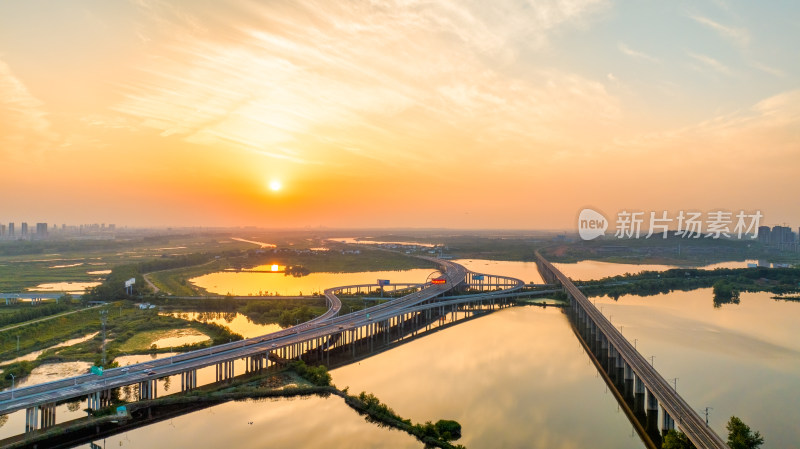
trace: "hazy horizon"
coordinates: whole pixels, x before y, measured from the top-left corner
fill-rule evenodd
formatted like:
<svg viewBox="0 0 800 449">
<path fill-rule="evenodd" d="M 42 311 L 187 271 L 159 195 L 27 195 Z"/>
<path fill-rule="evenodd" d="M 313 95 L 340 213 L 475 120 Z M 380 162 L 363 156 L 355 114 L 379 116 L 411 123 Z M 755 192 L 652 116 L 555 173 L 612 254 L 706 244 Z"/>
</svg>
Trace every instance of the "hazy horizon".
<svg viewBox="0 0 800 449">
<path fill-rule="evenodd" d="M 2 165 L 0 222 L 111 223 L 135 227 L 250 226 L 269 228 L 571 230 L 581 209 L 591 207 L 611 216 L 622 210 L 762 211 L 762 224 L 800 225 L 800 210 L 790 196 L 800 189 L 800 59 L 794 44 L 800 39 L 800 8 L 791 2 L 714 0 L 658 3 L 602 0 L 382 2 L 206 2 L 146 0 L 48 2 L 0 2 L 0 161 Z"/>
</svg>

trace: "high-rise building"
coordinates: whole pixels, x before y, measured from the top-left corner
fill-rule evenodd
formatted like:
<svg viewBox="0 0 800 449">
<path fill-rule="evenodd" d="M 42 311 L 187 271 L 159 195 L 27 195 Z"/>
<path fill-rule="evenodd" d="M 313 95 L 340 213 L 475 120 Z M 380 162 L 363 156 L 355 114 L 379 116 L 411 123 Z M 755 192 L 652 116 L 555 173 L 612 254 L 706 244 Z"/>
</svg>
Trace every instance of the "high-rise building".
<svg viewBox="0 0 800 449">
<path fill-rule="evenodd" d="M 772 228 L 769 234 L 769 246 L 771 246 L 783 250 L 794 248 L 797 238 L 797 236 L 790 227 L 777 225 Z"/>
<path fill-rule="evenodd" d="M 10 237 L 14 237 L 15 235 L 15 224 L 14 222 L 10 222 L 8 226 L 8 236 Z"/>
<path fill-rule="evenodd" d="M 758 241 L 763 244 L 765 245 L 769 245 L 770 243 L 770 227 L 768 226 L 759 226 L 758 231 Z"/>
<path fill-rule="evenodd" d="M 21 234 L 23 237 L 28 235 L 28 226 L 27 222 L 22 222 L 21 225 Z"/>
<path fill-rule="evenodd" d="M 2 224 L 0 224 L 0 237 L 5 237 L 6 233 L 6 225 Z"/>
<path fill-rule="evenodd" d="M 47 236 L 48 232 L 48 227 L 47 223 L 37 223 L 36 226 L 36 233 L 39 238 Z"/>
</svg>

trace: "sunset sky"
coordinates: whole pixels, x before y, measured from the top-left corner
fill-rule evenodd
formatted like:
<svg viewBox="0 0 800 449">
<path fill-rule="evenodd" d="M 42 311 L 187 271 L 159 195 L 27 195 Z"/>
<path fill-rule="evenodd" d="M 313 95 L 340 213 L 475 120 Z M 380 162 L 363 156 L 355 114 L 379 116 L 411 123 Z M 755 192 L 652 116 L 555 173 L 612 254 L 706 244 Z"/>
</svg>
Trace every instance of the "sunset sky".
<svg viewBox="0 0 800 449">
<path fill-rule="evenodd" d="M 620 210 L 762 210 L 765 223 L 800 225 L 800 5 L 795 1 L 704 0 L 690 1 L 534 0 L 462 1 L 305 1 L 25 0 L 0 3 L 0 222 L 107 223 L 134 226 L 148 225 L 511 228 L 574 228 L 579 210 L 588 206 L 613 214 Z"/>
</svg>

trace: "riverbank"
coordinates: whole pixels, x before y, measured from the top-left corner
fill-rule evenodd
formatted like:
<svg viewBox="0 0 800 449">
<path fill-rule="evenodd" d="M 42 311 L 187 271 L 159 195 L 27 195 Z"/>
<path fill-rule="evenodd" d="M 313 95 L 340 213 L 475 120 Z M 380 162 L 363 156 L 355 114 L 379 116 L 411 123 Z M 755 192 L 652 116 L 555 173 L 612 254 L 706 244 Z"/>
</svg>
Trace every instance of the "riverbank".
<svg viewBox="0 0 800 449">
<path fill-rule="evenodd" d="M 738 292 L 754 292 L 765 291 L 782 295 L 800 291 L 800 268 L 719 268 L 712 270 L 681 268 L 657 272 L 647 271 L 633 275 L 614 276 L 592 281 L 577 281 L 576 283 L 587 296 L 596 296 L 607 295 L 614 300 L 625 294 L 648 296 L 678 291 L 686 291 L 702 288 L 715 287 L 715 291 L 724 290 L 737 293 L 732 296 L 738 296 Z M 730 301 L 731 297 L 716 295 L 714 300 L 722 303 Z M 789 295 L 779 299 L 793 299 Z"/>
</svg>

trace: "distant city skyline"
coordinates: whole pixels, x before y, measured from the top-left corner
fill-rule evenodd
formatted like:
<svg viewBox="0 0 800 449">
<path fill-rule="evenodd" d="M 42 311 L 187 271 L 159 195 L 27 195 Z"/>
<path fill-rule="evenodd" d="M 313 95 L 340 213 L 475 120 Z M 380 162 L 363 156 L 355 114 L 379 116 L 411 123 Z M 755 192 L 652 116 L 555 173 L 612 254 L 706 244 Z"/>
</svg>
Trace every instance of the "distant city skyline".
<svg viewBox="0 0 800 449">
<path fill-rule="evenodd" d="M 800 4 L 725 0 L 650 2 L 602 0 L 378 2 L 266 1 L 197 2 L 152 0 L 50 2 L 0 2 L 0 163 L 6 169 L 0 179 L 0 217 L 26 217 L 27 222 L 124 223 L 130 226 L 222 226 L 372 228 L 429 227 L 459 229 L 574 229 L 579 210 L 588 207 L 613 213 L 624 208 L 646 210 L 761 210 L 766 223 L 800 223 L 800 211 L 789 195 L 800 190 L 798 133 L 800 126 Z"/>
</svg>

